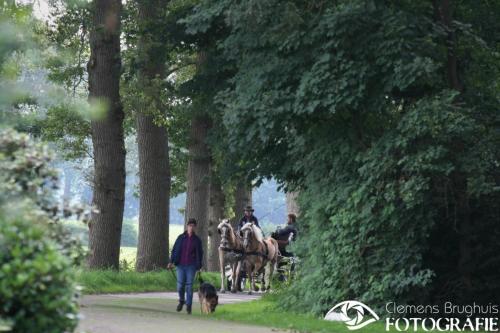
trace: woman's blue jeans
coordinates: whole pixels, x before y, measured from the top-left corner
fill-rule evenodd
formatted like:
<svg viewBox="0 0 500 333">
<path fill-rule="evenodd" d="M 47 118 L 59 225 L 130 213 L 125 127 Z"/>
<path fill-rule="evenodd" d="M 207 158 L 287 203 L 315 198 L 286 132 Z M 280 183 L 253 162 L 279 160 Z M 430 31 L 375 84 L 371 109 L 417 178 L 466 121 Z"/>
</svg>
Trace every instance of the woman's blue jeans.
<svg viewBox="0 0 500 333">
<path fill-rule="evenodd" d="M 184 302 L 188 305 L 192 305 L 193 293 L 193 283 L 196 271 L 195 265 L 179 265 L 176 267 L 177 275 L 177 290 L 179 294 L 179 301 Z"/>
</svg>

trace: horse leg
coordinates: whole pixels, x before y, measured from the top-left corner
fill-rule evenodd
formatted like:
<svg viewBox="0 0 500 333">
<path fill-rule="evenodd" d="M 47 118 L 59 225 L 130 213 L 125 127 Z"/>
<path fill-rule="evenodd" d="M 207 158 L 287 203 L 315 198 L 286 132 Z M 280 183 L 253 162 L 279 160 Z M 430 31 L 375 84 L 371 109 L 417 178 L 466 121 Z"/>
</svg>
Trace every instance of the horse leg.
<svg viewBox="0 0 500 333">
<path fill-rule="evenodd" d="M 233 262 L 231 265 L 231 291 L 233 292 L 234 289 L 237 284 L 237 270 L 238 262 Z"/>
<path fill-rule="evenodd" d="M 254 274 L 254 270 L 253 267 L 248 267 L 247 272 L 250 283 L 249 292 L 248 290 L 248 295 L 252 295 L 253 291 L 255 291 L 256 290 Z M 247 265 L 250 266 L 252 265 Z"/>
<path fill-rule="evenodd" d="M 221 277 L 221 287 L 220 291 L 221 293 L 225 293 L 225 271 L 224 252 L 220 249 L 218 250 L 219 254 L 220 273 Z"/>
<path fill-rule="evenodd" d="M 269 263 L 265 263 L 267 264 L 264 266 L 262 282 L 262 291 L 266 291 L 267 287 L 270 283 L 268 280 L 269 280 L 269 271 L 268 267 Z"/>
<path fill-rule="evenodd" d="M 267 287 L 266 291 L 270 290 L 271 288 L 271 283 L 275 266 L 276 263 L 274 261 L 270 261 L 269 264 L 269 274 Z"/>
<path fill-rule="evenodd" d="M 232 282 L 233 281 L 231 288 L 231 292 L 234 293 L 238 292 L 237 291 L 237 285 L 239 282 L 239 277 L 241 266 L 242 261 L 238 261 L 236 265 L 236 271 L 235 275 L 233 272 Z M 234 270 L 233 271 L 234 273 Z"/>
</svg>

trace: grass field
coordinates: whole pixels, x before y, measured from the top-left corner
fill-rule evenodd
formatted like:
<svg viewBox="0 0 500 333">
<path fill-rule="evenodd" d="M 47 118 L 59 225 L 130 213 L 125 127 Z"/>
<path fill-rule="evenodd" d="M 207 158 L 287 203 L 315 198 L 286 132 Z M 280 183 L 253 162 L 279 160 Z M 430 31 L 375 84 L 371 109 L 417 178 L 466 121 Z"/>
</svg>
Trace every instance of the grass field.
<svg viewBox="0 0 500 333">
<path fill-rule="evenodd" d="M 122 246 L 120 249 L 120 260 L 123 264 L 128 265 L 128 269 L 134 269 L 136 257 L 137 249 L 136 247 L 130 247 Z M 179 225 L 170 225 L 169 234 L 169 246 L 171 250 L 175 241 L 179 234 L 183 232 L 185 226 Z"/>
<path fill-rule="evenodd" d="M 171 272 L 165 270 L 156 272 L 139 273 L 134 272 L 137 248 L 133 247 L 122 246 L 120 249 L 120 272 L 103 270 L 99 271 L 89 271 L 82 269 L 77 269 L 76 273 L 77 279 L 77 283 L 82 286 L 84 294 L 113 293 L 148 292 L 159 291 L 175 291 L 176 287 L 175 283 L 175 279 Z M 178 235 L 182 233 L 184 229 L 183 225 L 170 225 L 169 234 L 169 246 L 172 247 Z M 203 278 L 214 284 L 220 284 L 219 274 L 203 272 Z M 66 223 L 76 229 L 80 228 L 78 232 L 82 235 L 82 227 L 74 221 L 67 221 Z"/>
<path fill-rule="evenodd" d="M 127 268 L 124 270 L 134 270 L 137 250 L 136 246 L 120 246 L 120 260 L 122 264 L 126 266 L 121 268 Z M 68 220 L 69 221 L 64 221 L 64 224 L 69 227 L 73 235 L 83 241 L 84 246 L 87 250 L 87 235 L 88 231 L 85 229 L 85 225 L 81 222 Z M 169 230 L 169 245 L 170 251 L 178 235 L 182 233 L 184 229 L 184 225 L 170 225 Z"/>
<path fill-rule="evenodd" d="M 135 245 L 137 242 L 137 235 L 138 221 L 134 219 L 128 219 L 123 221 L 122 240 L 122 246 L 127 247 L 132 247 L 126 244 L 131 244 Z M 88 228 L 83 222 L 74 220 L 65 220 L 61 222 L 67 227 L 74 237 L 78 238 L 82 241 L 84 245 L 87 245 L 88 239 Z M 169 243 L 170 247 L 172 247 L 178 235 L 184 231 L 184 226 L 177 224 L 169 224 Z"/>
<path fill-rule="evenodd" d="M 160 291 L 175 291 L 176 287 L 175 271 L 169 271 L 165 270 L 153 272 L 140 273 L 131 271 L 123 272 L 119 272 L 108 270 L 101 270 L 91 271 L 80 269 L 76 271 L 77 282 L 82 288 L 83 294 L 118 293 L 147 292 Z M 203 272 L 203 279 L 215 285 L 220 285 L 220 279 L 218 273 Z M 197 288 L 197 281 L 194 286 Z"/>
<path fill-rule="evenodd" d="M 331 332 L 350 332 L 343 322 L 338 322 L 326 321 L 321 318 L 308 314 L 286 311 L 277 307 L 279 300 L 276 296 L 271 294 L 265 296 L 259 300 L 228 305 L 217 308 L 216 312 L 207 317 L 216 320 L 227 320 L 262 326 L 285 329 L 294 332 L 322 333 Z M 356 331 L 361 333 L 365 332 L 372 333 L 386 331 L 383 322 L 376 322 Z M 196 315 L 202 315 L 196 312 Z"/>
</svg>

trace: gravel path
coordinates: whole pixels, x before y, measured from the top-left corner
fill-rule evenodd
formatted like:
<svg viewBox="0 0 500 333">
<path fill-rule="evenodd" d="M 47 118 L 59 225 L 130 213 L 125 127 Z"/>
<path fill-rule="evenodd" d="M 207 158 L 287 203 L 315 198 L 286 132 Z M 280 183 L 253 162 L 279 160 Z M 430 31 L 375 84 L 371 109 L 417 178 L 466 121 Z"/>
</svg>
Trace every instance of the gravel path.
<svg viewBox="0 0 500 333">
<path fill-rule="evenodd" d="M 254 326 L 227 321 L 205 319 L 200 316 L 188 316 L 185 311 L 179 313 L 174 310 L 177 304 L 177 294 L 173 292 L 160 293 L 120 294 L 91 295 L 84 296 L 81 301 L 81 310 L 82 318 L 76 332 L 81 333 L 164 333 L 168 332 L 197 333 L 265 333 L 276 332 L 279 330 L 258 326 Z M 227 293 L 219 295 L 220 306 L 229 306 L 233 303 L 258 299 L 260 295 L 249 295 L 241 293 L 235 294 Z M 199 313 L 199 306 L 197 302 L 197 295 L 194 296 L 193 313 Z"/>
</svg>

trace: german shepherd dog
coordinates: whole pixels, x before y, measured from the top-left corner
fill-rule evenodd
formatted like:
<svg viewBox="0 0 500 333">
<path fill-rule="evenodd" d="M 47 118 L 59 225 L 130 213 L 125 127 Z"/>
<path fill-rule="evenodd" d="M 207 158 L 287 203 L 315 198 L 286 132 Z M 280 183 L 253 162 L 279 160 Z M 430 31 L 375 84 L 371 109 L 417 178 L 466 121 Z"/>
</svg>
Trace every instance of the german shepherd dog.
<svg viewBox="0 0 500 333">
<path fill-rule="evenodd" d="M 204 282 L 202 278 L 201 279 L 201 274 L 198 274 L 200 285 L 198 293 L 200 305 L 201 305 L 201 312 L 204 314 L 208 314 L 214 312 L 218 303 L 218 297 L 216 289 L 213 285 L 207 282 Z"/>
</svg>

